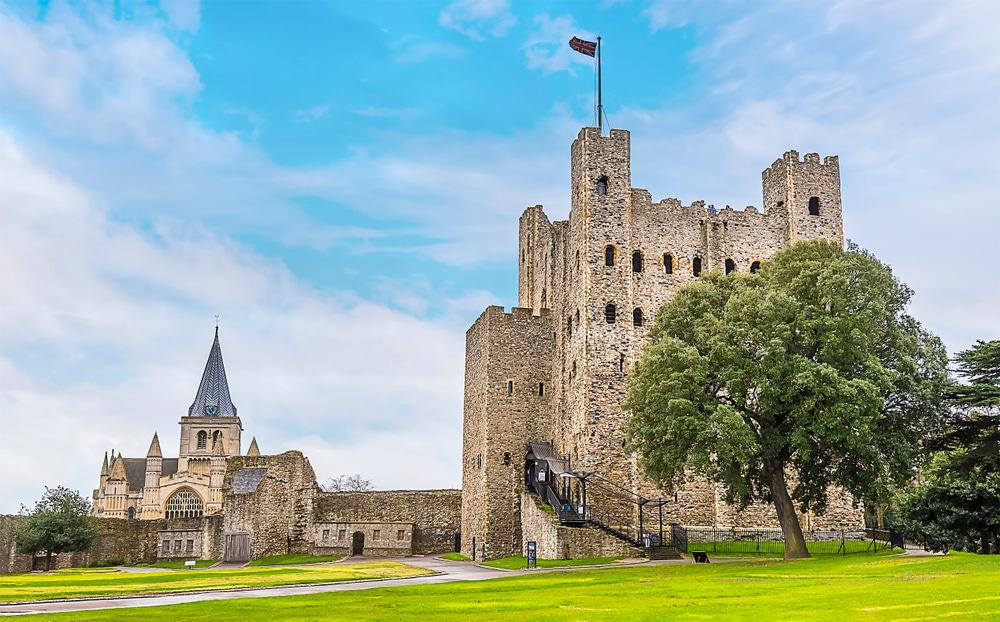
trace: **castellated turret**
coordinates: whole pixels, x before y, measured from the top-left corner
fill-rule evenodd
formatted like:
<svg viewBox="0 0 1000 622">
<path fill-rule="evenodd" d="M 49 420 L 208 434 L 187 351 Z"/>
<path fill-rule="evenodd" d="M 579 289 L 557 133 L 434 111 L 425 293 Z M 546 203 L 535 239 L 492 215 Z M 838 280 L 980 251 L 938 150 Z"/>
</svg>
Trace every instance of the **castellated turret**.
<svg viewBox="0 0 1000 622">
<path fill-rule="evenodd" d="M 635 458 L 624 450 L 627 414 L 623 409 L 629 371 L 642 352 L 650 322 L 679 287 L 708 272 L 755 272 L 765 260 L 789 243 L 804 239 L 844 240 L 838 158 L 788 152 L 763 172 L 763 209 L 718 209 L 699 200 L 686 205 L 674 198 L 654 202 L 648 191 L 631 187 L 630 132 L 613 128 L 606 137 L 596 128 L 583 128 L 571 146 L 569 220 L 551 222 L 540 204 L 526 209 L 520 217 L 518 260 L 518 305 L 509 315 L 498 307 L 488 308 L 467 334 L 465 411 L 463 454 L 463 551 L 478 558 L 520 554 L 527 539 L 524 512 L 531 509 L 525 491 L 525 457 L 532 443 L 545 442 L 577 470 L 596 473 L 633 493 L 649 498 L 670 495 L 643 480 Z M 689 525 L 719 526 L 776 524 L 766 509 L 740 516 L 722 503 L 717 490 L 705 481 L 691 481 L 678 493 L 678 503 L 663 507 L 668 521 Z M 858 514 L 834 503 L 828 523 L 842 525 L 858 521 Z"/>
</svg>

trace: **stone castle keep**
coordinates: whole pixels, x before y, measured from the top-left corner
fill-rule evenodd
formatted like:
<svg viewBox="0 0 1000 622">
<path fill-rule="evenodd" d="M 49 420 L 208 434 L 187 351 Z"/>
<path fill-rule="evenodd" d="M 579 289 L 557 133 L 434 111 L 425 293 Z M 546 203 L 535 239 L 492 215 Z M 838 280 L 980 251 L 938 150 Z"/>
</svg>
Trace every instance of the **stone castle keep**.
<svg viewBox="0 0 1000 622">
<path fill-rule="evenodd" d="M 326 492 L 319 487 L 308 459 L 297 451 L 262 456 L 255 438 L 241 455 L 242 424 L 230 395 L 217 329 L 193 404 L 181 418 L 178 457 L 165 457 L 155 433 L 145 458 L 105 455 L 93 499 L 101 534 L 89 552 L 57 556 L 58 567 L 113 561 L 131 563 L 167 558 L 193 558 L 238 561 L 286 553 L 405 555 L 460 551 L 478 560 L 523 554 L 527 541 L 535 541 L 540 559 L 635 554 L 640 546 L 664 544 L 663 524 L 730 529 L 778 526 L 772 507 L 758 504 L 740 511 L 725 503 L 717 487 L 698 477 L 656 485 L 645 480 L 625 446 L 627 374 L 642 352 L 652 318 L 681 286 L 708 272 L 753 272 L 779 249 L 801 238 L 844 241 L 838 157 L 788 152 L 763 172 L 763 207 L 738 211 L 669 199 L 654 203 L 648 191 L 632 187 L 629 131 L 584 128 L 572 144 L 569 219 L 551 222 L 541 206 L 528 207 L 520 217 L 518 260 L 518 308 L 488 307 L 467 332 L 461 490 Z M 863 515 L 847 495 L 832 490 L 826 514 L 802 516 L 803 529 L 860 529 Z M 0 517 L 0 572 L 29 570 L 37 559 L 15 554 L 11 528 L 19 517 Z"/>
<path fill-rule="evenodd" d="M 760 506 L 739 512 L 724 503 L 715 487 L 695 477 L 674 490 L 659 490 L 641 477 L 635 457 L 624 450 L 626 378 L 646 343 L 649 323 L 679 287 L 710 271 L 756 271 L 761 262 L 792 241 L 819 238 L 844 242 L 838 157 L 788 152 L 762 173 L 764 209 L 718 210 L 699 201 L 686 207 L 674 198 L 654 203 L 648 191 L 632 187 L 629 131 L 612 129 L 606 137 L 596 128 L 584 128 L 573 142 L 571 152 L 571 202 L 568 220 L 550 222 L 541 205 L 527 208 L 520 218 L 518 260 L 518 306 L 508 313 L 501 307 L 488 307 L 467 332 L 463 452 L 462 551 L 471 557 L 492 558 L 521 553 L 527 539 L 538 541 L 540 557 L 610 553 L 645 532 L 636 529 L 639 499 L 670 498 L 662 507 L 664 521 L 690 526 L 733 527 L 778 526 L 772 508 Z M 803 528 L 852 528 L 862 526 L 861 513 L 840 493 L 824 517 L 804 516 Z M 605 515 L 616 513 L 603 530 L 566 528 L 574 515 L 598 516 L 598 504 Z M 580 474 L 593 473 L 589 500 L 581 497 Z M 537 501 L 547 501 L 559 520 L 540 509 Z"/>
</svg>

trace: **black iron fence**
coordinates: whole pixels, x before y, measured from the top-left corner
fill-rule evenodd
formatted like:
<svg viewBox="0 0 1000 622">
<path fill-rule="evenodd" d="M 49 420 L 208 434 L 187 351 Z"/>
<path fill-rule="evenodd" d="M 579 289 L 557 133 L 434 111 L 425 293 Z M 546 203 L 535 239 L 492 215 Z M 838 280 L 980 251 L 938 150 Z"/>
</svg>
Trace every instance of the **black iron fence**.
<svg viewBox="0 0 1000 622">
<path fill-rule="evenodd" d="M 778 529 L 731 529 L 687 528 L 687 552 L 701 550 L 721 556 L 784 556 L 784 534 Z M 807 549 L 811 554 L 819 555 L 830 554 L 844 555 L 853 554 L 884 554 L 892 552 L 900 553 L 906 546 L 899 534 L 892 530 L 864 529 L 860 530 L 820 530 L 804 532 Z"/>
</svg>

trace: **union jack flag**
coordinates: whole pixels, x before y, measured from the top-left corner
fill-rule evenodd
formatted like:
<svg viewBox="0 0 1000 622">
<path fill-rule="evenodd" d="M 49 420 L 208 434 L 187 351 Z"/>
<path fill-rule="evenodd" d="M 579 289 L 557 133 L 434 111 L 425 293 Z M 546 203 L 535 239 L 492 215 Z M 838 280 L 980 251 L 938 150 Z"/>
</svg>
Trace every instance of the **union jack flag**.
<svg viewBox="0 0 1000 622">
<path fill-rule="evenodd" d="M 593 57 L 595 56 L 597 44 L 594 42 L 587 41 L 576 37 L 573 37 L 569 42 L 569 46 L 574 50 L 580 53 Z"/>
</svg>

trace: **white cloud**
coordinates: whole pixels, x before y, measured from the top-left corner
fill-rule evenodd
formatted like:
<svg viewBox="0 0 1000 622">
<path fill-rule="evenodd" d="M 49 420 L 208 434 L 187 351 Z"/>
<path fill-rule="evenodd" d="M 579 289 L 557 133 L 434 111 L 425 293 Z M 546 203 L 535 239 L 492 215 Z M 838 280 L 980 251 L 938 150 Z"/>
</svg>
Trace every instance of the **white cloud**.
<svg viewBox="0 0 1000 622">
<path fill-rule="evenodd" d="M 301 123 L 306 123 L 318 120 L 327 116 L 332 109 L 332 106 L 328 104 L 319 105 L 308 108 L 295 110 L 293 114 L 295 121 Z"/>
<path fill-rule="evenodd" d="M 473 40 L 480 41 L 485 39 L 485 33 L 495 37 L 504 37 L 516 23 L 516 19 L 511 12 L 508 0 L 456 0 L 443 9 L 439 16 L 439 22 L 441 26 L 455 31 Z"/>
<path fill-rule="evenodd" d="M 34 163 L 6 132 L 0 132 L 0 209 L 5 225 L 0 231 L 0 291 L 7 292 L 0 307 L 0 412 L 5 438 L 15 438 L 0 458 L 1 467 L 11 475 L 0 482 L 0 512 L 11 511 L 40 493 L 41 485 L 66 484 L 86 490 L 94 485 L 102 453 L 112 445 L 127 455 L 142 455 L 155 429 L 167 447 L 194 393 L 211 339 L 211 313 L 223 313 L 223 347 L 231 388 L 249 437 L 255 434 L 265 450 L 308 449 L 321 477 L 359 469 L 356 457 L 362 442 L 366 448 L 406 447 L 408 451 L 408 469 L 376 474 L 383 487 L 457 486 L 460 442 L 442 442 L 442 429 L 460 435 L 464 326 L 447 320 L 431 323 L 343 293 L 315 291 L 294 279 L 283 266 L 210 233 L 149 235 L 115 222 L 96 206 L 87 191 Z M 316 442 L 303 448 L 299 441 L 312 438 Z"/>
<path fill-rule="evenodd" d="M 594 62 L 592 58 L 572 50 L 569 46 L 569 40 L 575 36 L 592 41 L 596 41 L 596 35 L 589 31 L 578 27 L 571 15 L 553 17 L 544 12 L 533 19 L 534 29 L 522 47 L 526 57 L 528 68 L 550 73 L 561 71 L 575 73 L 575 66 L 593 66 Z"/>
</svg>

